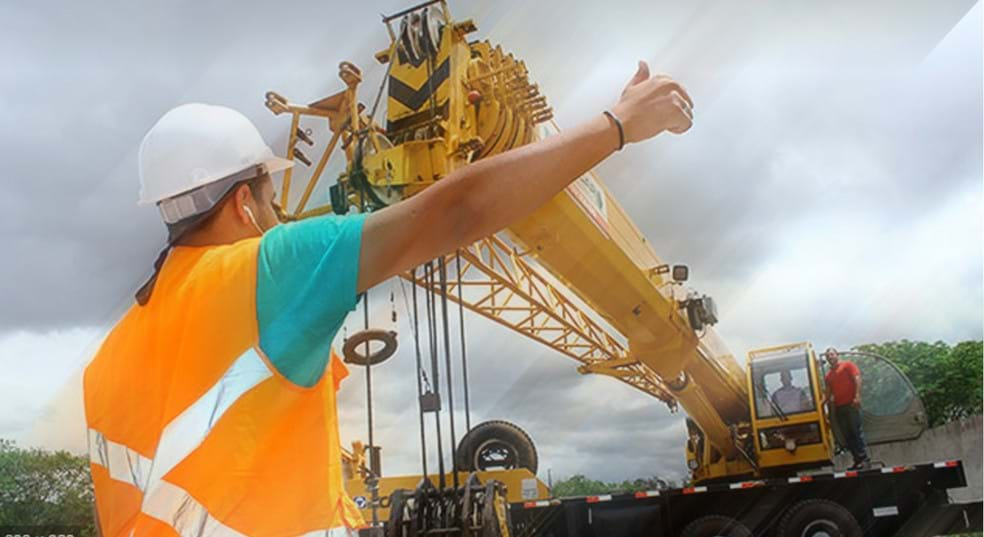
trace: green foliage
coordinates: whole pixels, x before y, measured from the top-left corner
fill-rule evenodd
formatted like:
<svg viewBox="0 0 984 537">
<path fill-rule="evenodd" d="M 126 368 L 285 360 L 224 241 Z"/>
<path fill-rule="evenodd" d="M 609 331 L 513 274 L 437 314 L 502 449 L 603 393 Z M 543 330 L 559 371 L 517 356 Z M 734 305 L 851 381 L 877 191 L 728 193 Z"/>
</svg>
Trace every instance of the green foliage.
<svg viewBox="0 0 984 537">
<path fill-rule="evenodd" d="M 984 391 L 982 384 L 982 365 L 984 361 L 984 341 L 966 341 L 951 347 L 943 342 L 928 343 L 904 340 L 857 346 L 857 350 L 877 354 L 889 359 L 909 378 L 925 405 L 930 427 L 936 426 L 954 420 L 982 413 L 982 395 Z"/>
<path fill-rule="evenodd" d="M 586 496 L 622 492 L 633 492 L 649 490 L 660 490 L 678 486 L 674 481 L 653 477 L 646 479 L 637 479 L 632 481 L 614 482 L 604 482 L 590 479 L 581 474 L 576 474 L 567 479 L 556 482 L 551 489 L 552 495 L 556 497 Z"/>
<path fill-rule="evenodd" d="M 12 441 L 0 439 L 0 525 L 47 525 L 80 526 L 84 528 L 84 534 L 95 535 L 93 517 L 93 493 L 90 476 L 88 459 L 63 451 L 51 452 L 39 449 L 24 449 L 16 447 Z"/>
</svg>

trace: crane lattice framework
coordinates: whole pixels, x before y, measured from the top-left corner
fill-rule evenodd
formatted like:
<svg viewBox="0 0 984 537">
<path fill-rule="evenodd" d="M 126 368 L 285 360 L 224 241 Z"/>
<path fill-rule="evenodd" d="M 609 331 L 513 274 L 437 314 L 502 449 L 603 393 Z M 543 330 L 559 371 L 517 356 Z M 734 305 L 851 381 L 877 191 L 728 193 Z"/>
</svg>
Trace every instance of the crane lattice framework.
<svg viewBox="0 0 984 537">
<path fill-rule="evenodd" d="M 560 287 L 541 274 L 537 266 L 498 235 L 480 240 L 460 251 L 460 291 L 456 279 L 448 277 L 446 287 L 448 298 L 463 305 L 470 310 L 539 342 L 582 364 L 577 370 L 584 374 L 594 373 L 610 376 L 659 399 L 675 410 L 677 402 L 658 375 L 632 357 L 618 337 L 608 328 L 597 322 Z M 438 293 L 442 292 L 438 276 L 428 277 L 427 270 L 436 270 L 434 263 L 416 275 L 405 272 L 402 276 L 405 280 Z M 456 255 L 452 252 L 445 257 L 445 266 L 453 267 Z"/>
</svg>

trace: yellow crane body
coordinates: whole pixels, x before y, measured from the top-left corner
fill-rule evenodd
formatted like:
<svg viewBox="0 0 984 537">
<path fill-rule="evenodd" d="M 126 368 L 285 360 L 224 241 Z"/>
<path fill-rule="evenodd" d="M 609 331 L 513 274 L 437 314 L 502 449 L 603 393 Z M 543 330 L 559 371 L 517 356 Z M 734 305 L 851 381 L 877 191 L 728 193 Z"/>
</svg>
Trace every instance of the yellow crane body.
<svg viewBox="0 0 984 537">
<path fill-rule="evenodd" d="M 757 435 L 764 430 L 790 424 L 755 417 L 752 381 L 711 326 L 716 320 L 707 302 L 675 277 L 594 172 L 584 175 L 528 217 L 504 230 L 457 252 L 463 261 L 461 293 L 450 281 L 447 296 L 471 310 L 546 345 L 579 362 L 579 373 L 608 375 L 663 401 L 672 408 L 682 407 L 693 423 L 686 456 L 695 482 L 762 473 L 772 467 L 813 465 L 830 461 L 830 432 L 819 407 L 790 423 L 819 422 L 820 446 L 762 451 Z M 303 152 L 302 118 L 327 120 L 331 136 L 299 200 L 291 206 L 291 174 L 285 174 L 281 200 L 287 220 L 327 213 L 378 209 L 418 193 L 462 166 L 550 135 L 552 112 L 521 60 L 487 42 L 466 39 L 476 28 L 472 21 L 453 22 L 443 1 L 403 18 L 397 30 L 390 28 L 391 45 L 375 57 L 388 67 L 385 126 L 374 122 L 374 111 L 358 103 L 355 94 L 362 75 L 352 64 L 342 63 L 339 73 L 347 89 L 308 105 L 297 105 L 270 91 L 266 105 L 276 114 L 290 114 L 292 131 L 287 150 L 288 157 L 314 164 Z M 342 148 L 347 165 L 331 192 L 331 203 L 309 209 L 307 205 L 333 151 Z M 819 384 L 815 357 L 810 354 L 809 369 L 815 391 Z M 402 275 L 417 285 L 428 286 L 427 279 L 419 273 Z"/>
</svg>

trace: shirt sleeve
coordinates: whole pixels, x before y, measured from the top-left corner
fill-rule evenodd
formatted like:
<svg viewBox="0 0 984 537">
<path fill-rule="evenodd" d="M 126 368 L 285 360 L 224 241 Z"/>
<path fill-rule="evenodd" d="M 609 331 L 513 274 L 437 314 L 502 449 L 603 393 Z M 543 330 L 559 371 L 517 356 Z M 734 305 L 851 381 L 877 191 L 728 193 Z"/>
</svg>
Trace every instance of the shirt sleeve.
<svg viewBox="0 0 984 537">
<path fill-rule="evenodd" d="M 859 376 L 861 375 L 859 368 L 852 362 L 846 362 L 845 367 L 852 377 Z"/>
<path fill-rule="evenodd" d="M 356 305 L 362 230 L 366 214 L 350 216 L 324 216 L 277 226 L 266 233 L 260 241 L 257 271 L 257 294 L 256 305 L 260 347 L 280 373 L 297 385 L 311 387 L 321 379 L 331 355 L 331 343 L 347 315 Z"/>
</svg>

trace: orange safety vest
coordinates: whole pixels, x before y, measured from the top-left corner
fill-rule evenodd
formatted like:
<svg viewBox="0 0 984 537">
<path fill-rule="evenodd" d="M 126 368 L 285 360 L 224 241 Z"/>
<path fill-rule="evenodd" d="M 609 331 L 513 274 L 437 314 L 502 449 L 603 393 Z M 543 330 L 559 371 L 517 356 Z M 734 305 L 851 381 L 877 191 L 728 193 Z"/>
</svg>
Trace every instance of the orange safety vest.
<svg viewBox="0 0 984 537">
<path fill-rule="evenodd" d="M 133 306 L 107 337 L 83 375 L 90 458 L 99 522 L 104 536 L 130 535 L 239 536 L 347 535 L 365 522 L 344 490 L 336 407 L 336 389 L 348 371 L 335 355 L 317 385 L 302 388 L 279 373 L 260 349 L 256 312 L 257 257 L 259 238 L 222 246 L 174 249 L 162 268 L 152 298 L 146 306 Z"/>
</svg>

